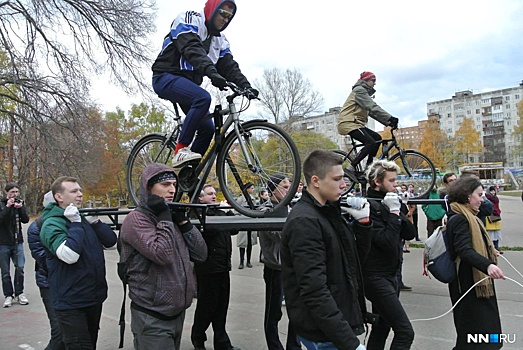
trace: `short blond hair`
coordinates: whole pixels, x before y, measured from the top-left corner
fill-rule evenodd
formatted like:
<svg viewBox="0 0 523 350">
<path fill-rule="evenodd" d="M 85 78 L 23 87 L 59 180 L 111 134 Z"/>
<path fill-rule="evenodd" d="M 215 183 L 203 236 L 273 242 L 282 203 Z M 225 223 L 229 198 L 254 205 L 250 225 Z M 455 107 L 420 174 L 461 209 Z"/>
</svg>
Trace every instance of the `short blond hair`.
<svg viewBox="0 0 523 350">
<path fill-rule="evenodd" d="M 380 182 L 384 180 L 386 171 L 393 171 L 399 174 L 400 170 L 399 166 L 395 163 L 391 161 L 385 160 L 375 160 L 369 167 L 366 172 L 366 177 L 369 185 L 373 190 L 376 186 L 375 181 L 377 178 Z"/>
</svg>

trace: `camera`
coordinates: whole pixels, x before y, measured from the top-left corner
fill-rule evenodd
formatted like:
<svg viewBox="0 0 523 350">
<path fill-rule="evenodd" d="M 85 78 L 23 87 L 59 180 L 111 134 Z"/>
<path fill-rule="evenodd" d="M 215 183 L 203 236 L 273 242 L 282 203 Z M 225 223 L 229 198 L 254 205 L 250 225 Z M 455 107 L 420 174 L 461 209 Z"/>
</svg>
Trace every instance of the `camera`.
<svg viewBox="0 0 523 350">
<path fill-rule="evenodd" d="M 14 198 L 14 202 L 17 203 L 22 203 L 23 201 L 22 200 L 18 198 Z"/>
</svg>

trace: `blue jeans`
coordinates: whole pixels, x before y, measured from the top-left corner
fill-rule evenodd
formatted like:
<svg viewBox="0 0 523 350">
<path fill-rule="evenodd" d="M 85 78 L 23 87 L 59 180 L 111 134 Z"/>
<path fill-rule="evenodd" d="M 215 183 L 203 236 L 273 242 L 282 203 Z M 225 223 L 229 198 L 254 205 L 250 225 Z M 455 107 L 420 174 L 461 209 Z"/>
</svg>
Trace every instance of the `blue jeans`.
<svg viewBox="0 0 523 350">
<path fill-rule="evenodd" d="M 307 349 L 308 350 L 337 350 L 337 349 L 332 342 L 313 342 L 306 339 L 302 337 L 298 336 L 298 338 L 301 342 Z"/>
<path fill-rule="evenodd" d="M 13 296 L 13 288 L 15 297 L 24 292 L 24 269 L 25 259 L 23 247 L 23 244 L 18 244 L 16 245 L 0 245 L 0 266 L 2 277 L 2 285 L 4 296 Z M 14 289 L 12 282 L 10 272 L 10 259 L 13 263 L 15 268 Z"/>
<path fill-rule="evenodd" d="M 208 92 L 188 79 L 184 77 L 167 73 L 153 75 L 152 85 L 154 90 L 160 98 L 168 100 L 174 103 L 178 103 L 186 116 L 181 130 L 178 142 L 184 145 L 188 145 L 192 143 L 191 150 L 202 155 L 207 151 L 214 133 L 214 124 L 212 119 L 203 119 L 209 113 L 209 109 L 211 102 L 211 97 Z M 192 141 L 196 133 L 196 138 Z"/>
</svg>

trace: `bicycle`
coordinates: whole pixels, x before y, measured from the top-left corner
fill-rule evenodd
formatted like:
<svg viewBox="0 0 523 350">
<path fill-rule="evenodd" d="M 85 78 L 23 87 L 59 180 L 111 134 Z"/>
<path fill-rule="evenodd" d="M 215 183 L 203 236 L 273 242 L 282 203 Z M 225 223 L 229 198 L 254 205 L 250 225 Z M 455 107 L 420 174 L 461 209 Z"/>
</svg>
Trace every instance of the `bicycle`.
<svg viewBox="0 0 523 350">
<path fill-rule="evenodd" d="M 228 108 L 224 109 L 218 103 L 209 117 L 214 118 L 215 128 L 214 143 L 201 160 L 188 163 L 178 170 L 178 190 L 175 201 L 180 201 L 185 193 L 189 197 L 189 203 L 198 203 L 198 197 L 214 165 L 220 188 L 229 204 L 239 213 L 252 217 L 263 217 L 265 213 L 256 209 L 257 205 L 246 191 L 245 184 L 252 183 L 257 190 L 266 189 L 271 175 L 282 174 L 288 177 L 291 182 L 291 186 L 286 196 L 275 206 L 274 210 L 289 203 L 297 189 L 301 175 L 301 163 L 297 147 L 289 135 L 281 128 L 265 120 L 259 119 L 242 122 L 239 117 L 250 105 L 248 91 L 229 83 L 232 94 L 226 97 Z M 168 134 L 155 133 L 149 134 L 140 139 L 132 149 L 127 161 L 127 185 L 133 201 L 138 205 L 138 193 L 140 176 L 147 165 L 156 162 L 170 165 L 178 137 L 183 123 L 176 104 L 174 103 L 176 127 Z M 233 100 L 238 97 L 243 97 L 239 110 Z M 242 206 L 239 201 L 246 202 L 248 206 Z M 242 196 L 245 200 L 241 201 Z"/>
<path fill-rule="evenodd" d="M 418 190 L 418 194 L 411 198 L 428 198 L 429 191 L 434 187 L 437 177 L 437 170 L 430 159 L 423 154 L 417 151 L 409 149 L 405 150 L 400 146 L 394 134 L 395 129 L 391 129 L 391 138 L 375 141 L 380 144 L 382 153 L 377 159 L 386 159 L 394 162 L 399 166 L 400 170 L 397 180 L 403 182 L 407 182 L 414 185 Z M 351 137 L 351 142 L 352 148 L 347 152 L 340 150 L 333 150 L 333 152 L 343 157 L 343 165 L 344 169 L 348 166 L 355 157 L 359 148 L 363 147 L 363 144 L 357 142 Z M 351 191 L 358 183 L 362 185 L 362 192 L 366 184 L 365 171 L 361 161 L 356 167 L 355 175 L 358 181 L 354 182 L 347 175 L 344 178 L 347 184 L 347 193 Z M 396 149 L 398 151 L 391 156 L 389 155 L 392 149 Z"/>
</svg>

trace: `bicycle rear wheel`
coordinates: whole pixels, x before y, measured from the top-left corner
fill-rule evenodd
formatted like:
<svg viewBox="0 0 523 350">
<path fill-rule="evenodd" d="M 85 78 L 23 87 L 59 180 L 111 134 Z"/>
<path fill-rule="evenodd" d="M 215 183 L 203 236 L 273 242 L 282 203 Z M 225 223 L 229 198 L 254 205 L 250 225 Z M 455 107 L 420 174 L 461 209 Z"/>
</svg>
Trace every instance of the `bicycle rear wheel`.
<svg viewBox="0 0 523 350">
<path fill-rule="evenodd" d="M 365 174 L 364 173 L 364 168 L 359 163 L 356 167 L 355 175 L 356 175 L 358 179 L 362 179 L 358 182 L 355 182 L 349 177 L 345 174 L 344 176 L 344 180 L 347 186 L 345 190 L 342 195 L 343 196 L 350 192 L 352 190 L 357 187 L 361 188 L 363 195 L 365 192 L 365 186 L 366 182 L 364 178 Z M 340 150 L 333 150 L 331 151 L 343 158 L 342 166 L 344 170 L 350 165 L 353 159 L 353 155 L 349 155 L 347 152 Z"/>
<path fill-rule="evenodd" d="M 402 156 L 399 152 L 395 154 L 389 159 L 396 163 L 400 168 L 400 173 L 398 174 L 397 181 L 401 183 L 409 184 L 413 184 L 418 194 L 412 198 L 428 198 L 428 194 L 435 184 L 437 176 L 436 170 L 433 164 L 429 158 L 421 153 L 413 150 L 404 150 Z"/>
<path fill-rule="evenodd" d="M 126 178 L 128 190 L 132 200 L 137 206 L 140 196 L 139 192 L 140 184 L 140 178 L 146 166 L 152 163 L 161 163 L 170 165 L 175 146 L 170 139 L 169 140 L 165 134 L 148 134 L 137 142 L 137 144 L 132 149 L 127 161 Z"/>
<path fill-rule="evenodd" d="M 240 213 L 252 217 L 263 217 L 265 213 L 257 209 L 258 203 L 254 203 L 248 194 L 242 191 L 247 183 L 253 183 L 256 193 L 268 188 L 269 180 L 271 176 L 279 174 L 286 176 L 291 182 L 291 186 L 284 197 L 274 205 L 274 210 L 287 205 L 293 198 L 299 183 L 301 175 L 301 163 L 297 148 L 288 134 L 276 125 L 262 121 L 253 121 L 245 123 L 240 126 L 240 136 L 252 161 L 251 167 L 247 162 L 236 133 L 232 132 L 227 136 L 217 159 L 217 173 L 221 190 L 230 205 Z M 248 206 L 241 206 L 246 202 Z"/>
</svg>

